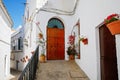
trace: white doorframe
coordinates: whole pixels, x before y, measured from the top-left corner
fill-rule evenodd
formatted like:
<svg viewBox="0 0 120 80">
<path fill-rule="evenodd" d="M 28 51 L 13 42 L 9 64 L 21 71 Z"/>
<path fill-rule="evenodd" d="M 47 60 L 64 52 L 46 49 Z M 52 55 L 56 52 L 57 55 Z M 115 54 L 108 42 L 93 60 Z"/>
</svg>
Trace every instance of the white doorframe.
<svg viewBox="0 0 120 80">
<path fill-rule="evenodd" d="M 100 60 L 100 45 L 99 32 L 99 28 L 105 23 L 103 22 L 97 26 L 96 29 L 96 48 L 97 54 L 96 52 L 97 56 L 97 80 L 101 80 L 101 73 Z"/>
</svg>

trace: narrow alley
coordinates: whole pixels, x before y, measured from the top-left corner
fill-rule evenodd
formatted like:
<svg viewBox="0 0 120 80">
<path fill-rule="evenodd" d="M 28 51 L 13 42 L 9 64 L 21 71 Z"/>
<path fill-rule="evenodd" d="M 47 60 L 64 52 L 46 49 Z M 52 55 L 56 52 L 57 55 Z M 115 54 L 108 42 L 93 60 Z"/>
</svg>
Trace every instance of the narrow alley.
<svg viewBox="0 0 120 80">
<path fill-rule="evenodd" d="M 79 68 L 75 62 L 76 61 L 68 61 L 60 60 L 57 60 L 53 61 L 48 61 L 45 63 L 38 63 L 38 67 L 36 76 L 36 80 L 89 80 L 85 73 Z"/>
<path fill-rule="evenodd" d="M 21 73 L 22 72 L 15 69 L 12 69 L 11 67 L 10 72 L 11 70 L 11 76 L 10 74 L 9 80 L 18 80 L 18 78 Z"/>
</svg>

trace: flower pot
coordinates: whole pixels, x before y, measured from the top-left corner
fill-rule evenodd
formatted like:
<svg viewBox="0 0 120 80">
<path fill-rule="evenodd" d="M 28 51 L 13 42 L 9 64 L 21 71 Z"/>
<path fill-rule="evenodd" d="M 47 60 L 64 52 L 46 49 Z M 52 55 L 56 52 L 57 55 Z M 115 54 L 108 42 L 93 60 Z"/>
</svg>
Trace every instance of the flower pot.
<svg viewBox="0 0 120 80">
<path fill-rule="evenodd" d="M 112 35 L 119 34 L 120 34 L 120 20 L 116 20 L 118 21 L 114 21 L 108 24 L 107 25 L 107 26 L 110 31 Z"/>
<path fill-rule="evenodd" d="M 88 44 L 88 39 L 86 38 L 81 41 L 85 44 L 84 45 Z"/>
<path fill-rule="evenodd" d="M 69 55 L 69 60 L 74 60 L 75 58 L 75 56 L 73 55 Z"/>
<path fill-rule="evenodd" d="M 78 56 L 77 59 L 80 59 L 80 54 L 76 55 Z"/>
<path fill-rule="evenodd" d="M 46 58 L 45 56 L 40 56 L 40 60 L 39 58 L 40 62 L 44 63 Z"/>
</svg>

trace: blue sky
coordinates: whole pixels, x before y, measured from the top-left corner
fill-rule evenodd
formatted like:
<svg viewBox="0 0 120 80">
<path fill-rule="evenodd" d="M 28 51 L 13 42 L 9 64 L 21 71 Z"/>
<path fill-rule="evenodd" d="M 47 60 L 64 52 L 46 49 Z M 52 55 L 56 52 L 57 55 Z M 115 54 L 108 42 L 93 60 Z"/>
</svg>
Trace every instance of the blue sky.
<svg viewBox="0 0 120 80">
<path fill-rule="evenodd" d="M 27 1 L 25 0 L 3 0 L 3 2 L 8 11 L 8 12 L 12 19 L 14 24 L 13 27 L 15 30 L 19 25 L 23 25 L 22 24 L 23 19 L 21 18 L 23 18 L 25 5 L 23 4 Z"/>
</svg>

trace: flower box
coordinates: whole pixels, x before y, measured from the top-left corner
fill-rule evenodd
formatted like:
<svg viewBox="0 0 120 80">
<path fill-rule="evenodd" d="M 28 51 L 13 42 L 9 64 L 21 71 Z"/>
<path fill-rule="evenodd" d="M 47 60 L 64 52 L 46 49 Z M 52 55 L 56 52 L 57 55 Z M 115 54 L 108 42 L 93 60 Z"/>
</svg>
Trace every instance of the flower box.
<svg viewBox="0 0 120 80">
<path fill-rule="evenodd" d="M 105 23 L 107 27 L 111 33 L 112 35 L 119 34 L 120 34 L 120 22 L 119 15 L 117 14 L 113 14 L 109 15 L 105 20 Z"/>
<path fill-rule="evenodd" d="M 116 20 L 118 21 L 114 21 L 108 24 L 107 25 L 107 26 L 110 31 L 112 35 L 119 34 L 120 34 L 120 20 Z"/>
<path fill-rule="evenodd" d="M 83 45 L 87 45 L 88 44 L 88 40 L 89 39 L 85 38 L 81 41 L 85 44 Z"/>
</svg>

